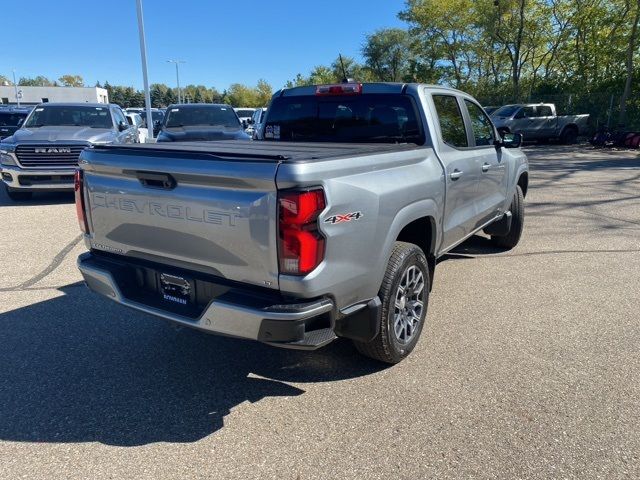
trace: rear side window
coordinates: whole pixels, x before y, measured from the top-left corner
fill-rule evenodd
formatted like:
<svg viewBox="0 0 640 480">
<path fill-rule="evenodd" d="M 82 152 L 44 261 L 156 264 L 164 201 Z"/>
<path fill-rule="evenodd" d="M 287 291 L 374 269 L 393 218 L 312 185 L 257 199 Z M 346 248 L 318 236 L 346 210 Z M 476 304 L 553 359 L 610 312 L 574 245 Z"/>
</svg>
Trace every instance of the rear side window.
<svg viewBox="0 0 640 480">
<path fill-rule="evenodd" d="M 548 106 L 538 106 L 537 109 L 537 116 L 543 117 L 547 117 L 552 116 L 552 112 L 550 107 Z"/>
<path fill-rule="evenodd" d="M 435 104 L 440 126 L 443 141 L 449 145 L 456 147 L 468 147 L 467 135 L 462 114 L 460 110 L 456 97 L 448 95 L 434 95 L 433 100 Z"/>
<path fill-rule="evenodd" d="M 492 145 L 494 140 L 494 134 L 493 127 L 489 119 L 478 105 L 470 101 L 465 99 L 465 103 L 470 117 L 473 134 L 476 146 L 483 146 Z"/>
</svg>

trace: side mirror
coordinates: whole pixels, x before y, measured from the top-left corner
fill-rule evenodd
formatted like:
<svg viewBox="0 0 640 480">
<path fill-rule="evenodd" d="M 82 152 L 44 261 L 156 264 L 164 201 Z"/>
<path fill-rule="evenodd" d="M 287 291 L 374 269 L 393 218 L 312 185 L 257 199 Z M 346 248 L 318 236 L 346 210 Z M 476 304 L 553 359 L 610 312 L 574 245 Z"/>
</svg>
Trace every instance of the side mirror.
<svg viewBox="0 0 640 480">
<path fill-rule="evenodd" d="M 120 121 L 118 125 L 118 130 L 121 132 L 126 130 L 130 127 L 129 126 L 125 121 Z"/>
<path fill-rule="evenodd" d="M 522 145 L 523 141 L 523 135 L 520 133 L 506 133 L 502 135 L 502 141 L 499 143 L 506 148 L 518 148 Z"/>
</svg>

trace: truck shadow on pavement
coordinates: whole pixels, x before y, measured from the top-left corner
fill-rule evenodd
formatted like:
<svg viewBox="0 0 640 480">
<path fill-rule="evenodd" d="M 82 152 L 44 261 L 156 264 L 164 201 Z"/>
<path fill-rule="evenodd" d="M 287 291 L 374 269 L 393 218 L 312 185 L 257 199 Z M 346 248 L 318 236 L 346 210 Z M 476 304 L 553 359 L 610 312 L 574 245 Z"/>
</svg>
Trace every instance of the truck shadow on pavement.
<svg viewBox="0 0 640 480">
<path fill-rule="evenodd" d="M 258 343 L 214 336 L 187 329 L 177 331 L 165 322 L 130 310 L 91 294 L 80 282 L 60 289 L 61 296 L 0 314 L 0 440 L 23 442 L 99 442 L 110 445 L 132 446 L 158 442 L 194 442 L 224 427 L 224 417 L 235 407 L 247 401 L 253 403 L 268 397 L 298 396 L 305 393 L 304 389 L 283 382 L 311 383 L 353 378 L 382 370 L 384 366 L 361 357 L 347 341 L 337 341 L 321 350 L 310 352 L 277 349 Z"/>
<path fill-rule="evenodd" d="M 7 206 L 38 206 L 74 203 L 75 200 L 73 192 L 38 192 L 34 193 L 31 199 L 16 201 L 10 199 L 7 195 L 4 188 L 0 185 L 0 207 Z"/>
</svg>

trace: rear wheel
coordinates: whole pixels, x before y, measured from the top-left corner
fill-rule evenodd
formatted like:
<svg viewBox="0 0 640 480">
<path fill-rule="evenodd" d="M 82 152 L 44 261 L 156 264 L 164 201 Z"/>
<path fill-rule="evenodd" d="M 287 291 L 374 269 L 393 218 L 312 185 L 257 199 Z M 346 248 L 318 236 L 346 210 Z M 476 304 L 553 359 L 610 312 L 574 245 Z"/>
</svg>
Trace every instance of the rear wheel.
<svg viewBox="0 0 640 480">
<path fill-rule="evenodd" d="M 574 127 L 566 127 L 562 133 L 561 136 L 561 142 L 564 144 L 575 144 L 577 141 L 578 134 L 578 130 Z"/>
<path fill-rule="evenodd" d="M 417 343 L 423 327 L 426 316 L 430 283 L 429 270 L 426 258 L 423 251 L 416 245 L 403 242 L 396 242 L 379 292 L 379 296 L 382 302 L 382 312 L 379 333 L 374 339 L 368 342 L 362 342 L 354 341 L 355 346 L 360 353 L 385 363 L 396 364 L 409 355 Z"/>
<path fill-rule="evenodd" d="M 510 230 L 505 236 L 492 236 L 491 239 L 496 246 L 503 248 L 512 249 L 518 244 L 521 237 L 524 225 L 524 198 L 522 190 L 520 186 L 516 184 L 516 191 L 510 207 L 510 209 L 512 216 Z"/>
<path fill-rule="evenodd" d="M 32 192 L 24 191 L 13 189 L 5 185 L 6 192 L 9 198 L 14 201 L 22 201 L 29 200 L 32 196 Z"/>
</svg>

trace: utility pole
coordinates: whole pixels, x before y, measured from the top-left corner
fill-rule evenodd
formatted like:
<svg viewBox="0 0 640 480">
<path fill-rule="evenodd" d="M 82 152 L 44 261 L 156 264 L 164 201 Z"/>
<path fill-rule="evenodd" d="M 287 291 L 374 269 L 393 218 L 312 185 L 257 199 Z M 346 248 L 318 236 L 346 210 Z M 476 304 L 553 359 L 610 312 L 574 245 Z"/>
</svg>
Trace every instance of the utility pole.
<svg viewBox="0 0 640 480">
<path fill-rule="evenodd" d="M 179 64 L 186 63 L 185 61 L 181 60 L 167 60 L 168 63 L 173 63 L 175 64 L 176 72 L 177 88 L 178 92 L 178 103 L 182 103 L 181 91 L 180 87 L 179 76 Z"/>
<path fill-rule="evenodd" d="M 151 112 L 151 101 L 148 80 L 146 49 L 146 45 L 144 29 L 143 15 L 142 0 L 137 0 L 137 13 L 140 43 L 143 77 L 145 93 L 145 101 L 148 137 L 153 143 L 154 136 L 153 127 L 153 120 Z"/>
<path fill-rule="evenodd" d="M 15 92 L 15 95 L 17 103 L 17 107 L 19 108 L 20 106 L 20 97 L 16 80 L 15 69 L 12 70 L 13 76 L 13 80 Z"/>
</svg>

